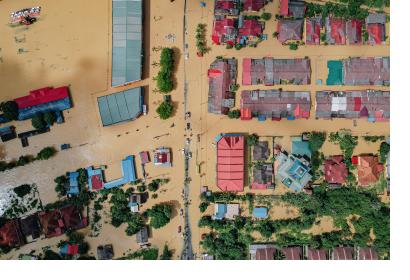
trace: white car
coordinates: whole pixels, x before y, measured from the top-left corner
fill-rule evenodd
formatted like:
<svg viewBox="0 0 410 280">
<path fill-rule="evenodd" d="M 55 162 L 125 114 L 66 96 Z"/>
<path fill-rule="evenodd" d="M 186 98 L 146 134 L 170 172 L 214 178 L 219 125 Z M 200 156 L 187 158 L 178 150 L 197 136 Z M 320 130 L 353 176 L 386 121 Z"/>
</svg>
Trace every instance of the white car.
<svg viewBox="0 0 410 280">
<path fill-rule="evenodd" d="M 143 115 L 147 115 L 147 106 L 145 105 L 143 105 Z"/>
</svg>

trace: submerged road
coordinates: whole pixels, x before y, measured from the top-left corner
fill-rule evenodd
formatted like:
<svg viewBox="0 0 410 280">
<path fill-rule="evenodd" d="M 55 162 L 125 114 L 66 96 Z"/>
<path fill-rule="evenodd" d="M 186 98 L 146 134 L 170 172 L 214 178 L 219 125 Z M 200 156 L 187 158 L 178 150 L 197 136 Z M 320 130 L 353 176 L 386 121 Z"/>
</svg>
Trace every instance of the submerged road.
<svg viewBox="0 0 410 280">
<path fill-rule="evenodd" d="M 190 224 L 189 215 L 189 192 L 190 184 L 189 167 L 191 156 L 190 148 L 189 129 L 187 128 L 187 124 L 189 121 L 189 117 L 187 117 L 188 85 L 186 75 L 186 59 L 188 59 L 188 49 L 187 36 L 188 32 L 187 19 L 187 0 L 184 0 L 184 28 L 183 39 L 184 61 L 184 104 L 185 126 L 186 139 L 184 145 L 185 169 L 183 194 L 184 200 L 184 216 L 185 220 L 184 235 L 184 239 L 183 250 L 181 254 L 181 260 L 193 260 L 194 256 L 192 244 L 192 240 Z"/>
</svg>

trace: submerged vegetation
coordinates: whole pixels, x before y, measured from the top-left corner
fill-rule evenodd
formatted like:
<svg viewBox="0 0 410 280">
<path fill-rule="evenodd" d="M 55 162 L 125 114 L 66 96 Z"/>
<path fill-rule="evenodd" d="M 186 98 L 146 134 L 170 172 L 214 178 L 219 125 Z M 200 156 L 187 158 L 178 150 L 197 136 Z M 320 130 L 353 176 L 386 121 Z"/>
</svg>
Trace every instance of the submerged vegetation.
<svg viewBox="0 0 410 280">
<path fill-rule="evenodd" d="M 41 150 L 36 156 L 28 155 L 20 156 L 18 160 L 14 160 L 9 162 L 1 161 L 0 162 L 0 172 L 1 172 L 15 168 L 20 166 L 24 166 L 37 160 L 46 160 L 50 158 L 56 154 L 57 152 L 54 147 L 46 147 Z"/>
</svg>

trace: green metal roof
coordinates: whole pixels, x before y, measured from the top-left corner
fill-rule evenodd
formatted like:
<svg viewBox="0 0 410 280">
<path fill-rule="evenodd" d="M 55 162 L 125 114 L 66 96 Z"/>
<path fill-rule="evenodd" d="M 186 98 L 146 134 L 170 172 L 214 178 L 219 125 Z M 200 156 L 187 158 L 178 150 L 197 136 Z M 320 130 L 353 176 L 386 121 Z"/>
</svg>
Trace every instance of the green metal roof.
<svg viewBox="0 0 410 280">
<path fill-rule="evenodd" d="M 142 88 L 140 87 L 100 97 L 97 98 L 101 118 L 103 126 L 107 126 L 134 119 L 138 117 L 142 112 L 143 101 L 143 97 Z"/>
<path fill-rule="evenodd" d="M 329 73 L 326 81 L 326 85 L 342 85 L 343 83 L 343 65 L 342 61 L 338 60 L 331 60 L 329 61 L 328 61 L 327 65 Z"/>
<path fill-rule="evenodd" d="M 112 39 L 112 86 L 119 86 L 131 82 L 141 80 L 142 62 L 142 58 L 143 54 L 142 49 L 143 25 L 143 0 L 112 0 L 112 7 L 113 30 Z"/>
</svg>

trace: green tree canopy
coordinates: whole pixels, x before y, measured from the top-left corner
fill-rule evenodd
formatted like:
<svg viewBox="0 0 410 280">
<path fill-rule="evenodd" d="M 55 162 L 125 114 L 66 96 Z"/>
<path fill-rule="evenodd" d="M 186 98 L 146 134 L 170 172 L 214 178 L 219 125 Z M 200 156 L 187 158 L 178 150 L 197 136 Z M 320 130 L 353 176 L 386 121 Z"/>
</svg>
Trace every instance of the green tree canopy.
<svg viewBox="0 0 410 280">
<path fill-rule="evenodd" d="M 169 204 L 158 204 L 154 206 L 151 209 L 147 210 L 147 214 L 150 219 L 150 224 L 154 229 L 160 228 L 164 226 L 169 223 L 171 218 L 172 212 L 172 206 Z"/>
<path fill-rule="evenodd" d="M 171 117 L 171 116 L 173 112 L 173 108 L 174 108 L 172 103 L 171 102 L 163 101 L 156 110 L 156 111 L 160 117 L 160 119 L 165 120 Z"/>
<path fill-rule="evenodd" d="M 32 125 L 35 129 L 42 129 L 46 127 L 46 122 L 45 124 L 43 116 L 42 114 L 38 114 L 36 115 L 31 119 Z"/>
<path fill-rule="evenodd" d="M 17 120 L 18 118 L 18 106 L 16 102 L 14 101 L 8 101 L 0 104 L 0 109 L 3 113 L 5 118 L 9 119 L 10 120 Z"/>
<path fill-rule="evenodd" d="M 43 118 L 44 122 L 49 126 L 51 126 L 55 123 L 56 119 L 56 116 L 54 112 L 46 112 L 48 113 L 44 113 Z"/>
</svg>

